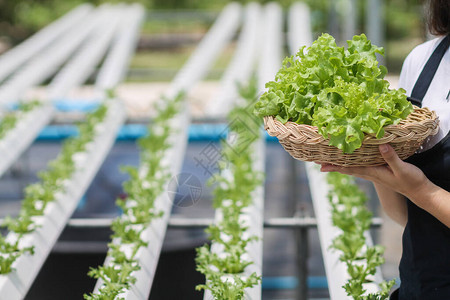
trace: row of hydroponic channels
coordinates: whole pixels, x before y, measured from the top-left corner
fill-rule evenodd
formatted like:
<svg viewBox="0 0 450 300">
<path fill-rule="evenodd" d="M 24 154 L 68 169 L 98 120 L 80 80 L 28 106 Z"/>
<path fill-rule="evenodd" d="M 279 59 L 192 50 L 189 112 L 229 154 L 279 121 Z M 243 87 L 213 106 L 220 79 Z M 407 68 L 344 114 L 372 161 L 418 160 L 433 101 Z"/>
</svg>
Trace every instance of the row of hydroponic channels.
<svg viewBox="0 0 450 300">
<path fill-rule="evenodd" d="M 213 245 L 198 248 L 197 267 L 206 277 L 206 283 L 198 287 L 206 290 L 204 299 L 261 299 L 263 207 L 264 142 L 260 122 L 251 116 L 251 103 L 264 88 L 264 83 L 273 79 L 282 59 L 282 11 L 278 4 L 270 3 L 264 6 L 252 2 L 244 7 L 233 2 L 227 6 L 173 81 L 168 91 L 157 104 L 158 114 L 149 127 L 150 135 L 140 139 L 140 168 L 126 168 L 131 179 L 123 184 L 128 196 L 127 202 L 117 201 L 124 213 L 112 223 L 113 236 L 104 265 L 91 270 L 89 275 L 98 279 L 94 292 L 86 295 L 86 299 L 146 299 L 149 294 L 166 229 L 172 203 L 164 191 L 170 179 L 180 171 L 187 140 L 187 128 L 190 122 L 185 98 L 197 81 L 203 78 L 222 48 L 232 39 L 243 20 L 235 55 L 224 75 L 219 93 L 208 108 L 210 114 L 217 117 L 227 114 L 231 124 L 228 142 L 223 144 L 224 163 L 215 177 L 215 200 L 216 216 L 214 224 L 207 228 Z M 120 101 L 116 99 L 113 89 L 121 80 L 129 57 L 135 45 L 137 29 L 143 14 L 139 6 L 105 6 L 95 9 L 88 6 L 82 6 L 7 54 L 12 73 L 15 68 L 23 67 L 1 85 L 0 94 L 13 103 L 22 95 L 17 90 L 25 90 L 46 80 L 57 65 L 71 58 L 49 85 L 50 100 L 55 100 L 85 81 L 93 66 L 107 53 L 95 85 L 103 99 L 97 110 L 87 115 L 85 122 L 78 126 L 79 135 L 66 141 L 59 156 L 39 175 L 40 181 L 27 187 L 19 216 L 4 221 L 9 233 L 0 242 L 0 295 L 7 295 L 7 300 L 23 298 L 82 195 L 111 147 L 118 129 L 125 119 L 124 110 Z M 326 269 L 330 284 L 330 294 L 333 299 L 347 299 L 346 291 L 357 300 L 368 289 L 367 300 L 385 297 L 387 285 L 366 284 L 370 281 L 382 282 L 376 275 L 376 268 L 382 261 L 380 249 L 365 239 L 370 220 L 369 214 L 364 208 L 364 197 L 343 182 L 349 179 L 331 178 L 335 193 L 331 202 L 324 201 L 328 196 L 324 177 L 308 164 L 307 169 L 313 196 Z M 23 102 L 9 116 L 1 119 L 1 153 L 14 152 L 7 168 L 34 139 L 41 128 L 51 120 L 53 109 L 51 103 Z M 307 7 L 297 2 L 290 9 L 289 45 L 292 53 L 311 40 Z M 38 119 L 42 109 L 46 110 L 44 121 L 23 143 L 22 147 L 12 147 L 17 140 L 19 130 L 29 130 L 27 125 Z M 349 224 L 348 211 L 366 217 L 360 219 L 362 223 Z M 343 253 L 328 251 L 331 244 Z M 124 8 L 128 9 L 125 18 L 121 18 Z M 70 43 L 65 36 L 73 33 Z M 362 205 L 357 209 L 349 209 L 356 204 Z M 341 228 L 332 227 L 331 220 Z M 334 239 L 338 232 L 344 233 Z"/>
</svg>

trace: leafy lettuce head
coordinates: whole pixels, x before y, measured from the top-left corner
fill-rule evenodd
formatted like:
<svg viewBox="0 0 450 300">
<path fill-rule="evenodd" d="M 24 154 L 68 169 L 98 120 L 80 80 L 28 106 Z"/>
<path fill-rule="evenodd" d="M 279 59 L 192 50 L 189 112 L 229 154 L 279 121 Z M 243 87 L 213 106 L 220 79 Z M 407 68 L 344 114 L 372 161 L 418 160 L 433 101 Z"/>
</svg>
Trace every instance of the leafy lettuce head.
<svg viewBox="0 0 450 300">
<path fill-rule="evenodd" d="M 349 40 L 347 49 L 337 46 L 334 38 L 328 34 L 322 34 L 309 48 L 302 47 L 295 56 L 285 58 L 274 80 L 266 83 L 267 90 L 256 103 L 254 112 L 258 117 L 269 116 L 274 116 L 281 122 L 293 121 L 299 124 L 313 125 L 318 127 L 318 132 L 330 140 L 330 144 L 339 148 L 345 153 L 351 153 L 361 146 L 365 133 L 381 138 L 384 134 L 383 126 L 397 123 L 408 116 L 413 110 L 412 105 L 407 101 L 404 89 L 394 90 L 389 89 L 389 84 L 384 78 L 387 72 L 387 68 L 378 65 L 376 54 L 384 54 L 383 48 L 372 45 L 364 34 L 358 35 Z"/>
</svg>

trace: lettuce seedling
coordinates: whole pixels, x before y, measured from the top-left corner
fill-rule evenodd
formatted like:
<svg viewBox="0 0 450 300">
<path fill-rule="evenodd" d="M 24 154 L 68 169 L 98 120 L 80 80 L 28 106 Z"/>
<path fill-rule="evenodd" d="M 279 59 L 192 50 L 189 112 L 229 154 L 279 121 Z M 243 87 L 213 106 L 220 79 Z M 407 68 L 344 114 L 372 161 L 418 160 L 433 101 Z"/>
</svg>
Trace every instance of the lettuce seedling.
<svg viewBox="0 0 450 300">
<path fill-rule="evenodd" d="M 252 146 L 259 136 L 261 121 L 247 111 L 252 108 L 252 102 L 256 97 L 256 80 L 251 80 L 249 87 L 237 86 L 240 92 L 242 103 L 230 112 L 228 117 L 230 121 L 229 129 L 236 137 L 230 146 L 226 141 L 222 142 L 222 149 L 223 163 L 219 164 L 220 173 L 208 182 L 215 182 L 213 207 L 220 210 L 222 217 L 220 221 L 210 226 L 206 231 L 209 235 L 209 239 L 221 249 L 220 253 L 213 253 L 208 244 L 197 249 L 196 265 L 198 271 L 205 275 L 206 283 L 196 287 L 197 290 L 210 290 L 215 299 L 244 299 L 244 289 L 252 287 L 261 281 L 261 277 L 254 273 L 247 277 L 242 274 L 249 265 L 254 263 L 243 256 L 247 253 L 247 247 L 250 242 L 258 240 L 257 236 L 244 237 L 249 228 L 241 219 L 244 209 L 253 203 L 252 192 L 262 184 L 263 175 L 253 170 L 253 159 Z"/>
<path fill-rule="evenodd" d="M 331 203 L 333 225 L 341 229 L 342 233 L 333 240 L 330 248 L 341 251 L 340 260 L 346 264 L 348 273 L 350 277 L 346 284 L 343 287 L 349 296 L 356 300 L 387 300 L 389 297 L 389 291 L 395 283 L 395 280 L 380 283 L 380 292 L 367 294 L 363 284 L 370 282 L 369 276 L 374 275 L 377 267 L 384 263 L 384 258 L 382 257 L 384 250 L 382 246 L 368 246 L 366 243 L 365 232 L 370 228 L 372 217 L 372 213 L 366 208 L 367 197 L 350 176 L 337 173 L 329 173 L 327 176 L 327 182 L 332 188 L 329 194 L 330 205 Z"/>
<path fill-rule="evenodd" d="M 7 227 L 10 232 L 16 233 L 14 242 L 6 242 L 4 237 L 0 235 L 0 274 L 6 274 L 12 272 L 12 263 L 25 253 L 34 254 L 34 247 L 28 247 L 19 250 L 19 244 L 25 235 L 32 233 L 38 228 L 33 217 L 43 215 L 47 204 L 55 200 L 55 193 L 64 191 L 65 187 L 63 183 L 72 176 L 75 171 L 73 156 L 76 153 L 85 151 L 85 145 L 95 138 L 95 126 L 105 118 L 108 107 L 103 103 L 97 110 L 87 115 L 87 126 L 84 122 L 78 127 L 83 134 L 68 140 L 63 145 L 62 150 L 58 157 L 49 163 L 47 170 L 39 173 L 38 176 L 41 181 L 30 185 L 25 188 L 25 196 L 19 214 L 16 218 L 6 217 L 2 225 Z M 18 107 L 23 112 L 27 112 L 39 105 L 39 102 L 28 102 Z"/>
</svg>

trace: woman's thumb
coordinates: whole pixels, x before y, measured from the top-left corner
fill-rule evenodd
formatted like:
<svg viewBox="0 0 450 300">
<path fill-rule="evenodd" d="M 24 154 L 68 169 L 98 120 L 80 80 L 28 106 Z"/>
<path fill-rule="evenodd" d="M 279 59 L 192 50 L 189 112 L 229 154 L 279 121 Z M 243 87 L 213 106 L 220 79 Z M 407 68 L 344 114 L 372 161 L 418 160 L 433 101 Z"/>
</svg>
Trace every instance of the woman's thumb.
<svg viewBox="0 0 450 300">
<path fill-rule="evenodd" d="M 382 156 L 386 162 L 391 168 L 394 172 L 404 163 L 398 156 L 394 149 L 389 145 L 387 144 L 383 144 L 379 146 L 379 150 Z"/>
</svg>

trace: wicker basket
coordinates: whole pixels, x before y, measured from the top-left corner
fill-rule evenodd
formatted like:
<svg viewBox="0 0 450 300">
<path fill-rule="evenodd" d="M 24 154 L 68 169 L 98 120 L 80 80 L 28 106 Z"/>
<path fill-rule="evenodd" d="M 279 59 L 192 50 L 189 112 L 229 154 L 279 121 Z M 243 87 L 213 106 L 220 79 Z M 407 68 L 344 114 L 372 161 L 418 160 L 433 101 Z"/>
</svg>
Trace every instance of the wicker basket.
<svg viewBox="0 0 450 300">
<path fill-rule="evenodd" d="M 272 116 L 268 116 L 264 117 L 264 122 L 265 128 L 269 135 L 277 137 L 279 141 L 287 152 L 296 159 L 304 161 L 313 161 L 319 163 L 329 163 L 342 166 L 373 166 L 386 164 L 379 151 L 378 145 L 388 143 L 394 148 L 401 159 L 405 159 L 412 155 L 429 136 L 437 134 L 439 122 L 435 112 L 425 108 L 414 107 L 414 110 L 407 118 L 396 125 L 389 125 L 385 127 L 385 134 L 382 138 L 378 139 L 371 135 L 366 134 L 361 147 L 357 149 L 351 154 L 344 154 L 340 149 L 329 145 L 329 140 L 324 138 L 317 130 L 317 126 L 304 125 L 291 122 L 283 124 Z"/>
</svg>

